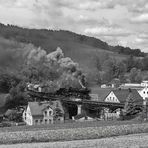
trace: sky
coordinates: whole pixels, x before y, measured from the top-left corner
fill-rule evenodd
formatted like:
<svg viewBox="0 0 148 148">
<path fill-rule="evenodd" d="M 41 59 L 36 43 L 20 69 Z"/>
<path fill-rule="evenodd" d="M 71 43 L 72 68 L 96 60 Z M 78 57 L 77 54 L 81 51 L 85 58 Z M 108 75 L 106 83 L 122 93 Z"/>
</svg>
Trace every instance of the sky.
<svg viewBox="0 0 148 148">
<path fill-rule="evenodd" d="M 138 48 L 145 52 L 148 52 L 148 0 L 0 0 L 0 22 L 6 24 L 11 24 L 29 28 L 38 28 L 36 29 L 42 28 L 58 30 L 60 29 L 64 30 L 68 30 L 74 32 L 98 38 L 105 41 L 111 45 L 121 45 L 127 47 L 127 46 L 133 48 Z"/>
</svg>

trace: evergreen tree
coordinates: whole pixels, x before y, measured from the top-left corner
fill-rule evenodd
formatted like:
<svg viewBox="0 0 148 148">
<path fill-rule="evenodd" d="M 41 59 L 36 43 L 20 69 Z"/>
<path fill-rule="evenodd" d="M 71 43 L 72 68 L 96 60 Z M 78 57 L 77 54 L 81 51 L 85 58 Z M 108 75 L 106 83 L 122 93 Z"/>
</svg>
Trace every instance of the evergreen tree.
<svg viewBox="0 0 148 148">
<path fill-rule="evenodd" d="M 136 114 L 135 113 L 135 105 L 133 95 L 134 94 L 130 93 L 127 98 L 126 101 L 124 108 L 124 114 L 125 116 L 130 115 Z"/>
</svg>

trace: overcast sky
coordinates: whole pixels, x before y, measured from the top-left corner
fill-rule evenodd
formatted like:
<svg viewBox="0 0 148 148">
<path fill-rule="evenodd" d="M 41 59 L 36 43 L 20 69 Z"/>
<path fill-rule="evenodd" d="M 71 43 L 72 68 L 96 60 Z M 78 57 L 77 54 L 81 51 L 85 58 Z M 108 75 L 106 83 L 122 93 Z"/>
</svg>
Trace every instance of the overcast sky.
<svg viewBox="0 0 148 148">
<path fill-rule="evenodd" d="M 77 33 L 95 37 L 107 42 L 112 45 L 118 45 L 128 46 L 132 48 L 139 48 L 143 51 L 148 52 L 148 0 L 0 0 L 0 22 L 6 24 L 12 24 L 32 28 L 37 28 L 58 29 L 69 30 Z"/>
</svg>

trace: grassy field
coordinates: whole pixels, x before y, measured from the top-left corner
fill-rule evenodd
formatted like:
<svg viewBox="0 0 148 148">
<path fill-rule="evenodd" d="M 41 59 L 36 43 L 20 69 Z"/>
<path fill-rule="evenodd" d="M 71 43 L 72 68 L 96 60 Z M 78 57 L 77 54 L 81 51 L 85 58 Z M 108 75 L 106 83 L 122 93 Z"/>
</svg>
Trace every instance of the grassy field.
<svg viewBox="0 0 148 148">
<path fill-rule="evenodd" d="M 20 144 L 6 145 L 1 145 L 1 147 L 6 148 L 41 148 L 148 148 L 148 134 L 143 133 L 141 134 L 137 134 L 122 136 L 106 138 L 98 139 L 89 140 L 85 140 L 67 141 L 62 142 L 38 143 L 32 143 L 28 144 L 24 143 Z"/>
<path fill-rule="evenodd" d="M 27 131 L 31 131 L 46 130 L 50 130 L 67 129 L 84 128 L 89 127 L 93 127 L 98 128 L 96 127 L 112 126 L 125 125 L 138 124 L 142 123 L 139 121 L 88 121 L 84 122 L 75 122 L 61 123 L 57 124 L 43 125 L 26 126 L 20 126 L 6 127 L 0 128 L 0 132 L 6 132 Z"/>
<path fill-rule="evenodd" d="M 139 133 L 148 133 L 148 123 L 128 122 L 114 122 L 107 125 L 100 125 L 95 126 L 95 123 L 90 123 L 88 124 L 93 124 L 93 126 L 83 123 L 83 127 L 80 127 L 80 123 L 74 125 L 78 127 L 73 127 L 67 124 L 62 124 L 59 126 L 55 125 L 48 127 L 25 127 L 1 128 L 0 135 L 0 144 L 7 144 L 24 143 L 43 142 L 63 141 L 79 140 L 96 139 L 102 138 L 115 136 L 132 134 Z M 65 125 L 66 127 L 63 126 Z"/>
</svg>

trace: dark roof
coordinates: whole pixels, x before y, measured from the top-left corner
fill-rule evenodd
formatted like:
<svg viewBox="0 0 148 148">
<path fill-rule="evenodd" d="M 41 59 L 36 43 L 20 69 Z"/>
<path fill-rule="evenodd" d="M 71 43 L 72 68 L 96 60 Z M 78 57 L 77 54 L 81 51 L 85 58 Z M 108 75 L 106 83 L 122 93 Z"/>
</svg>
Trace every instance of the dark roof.
<svg viewBox="0 0 148 148">
<path fill-rule="evenodd" d="M 31 115 L 34 116 L 43 116 L 43 110 L 47 108 L 48 107 L 52 108 L 53 110 L 57 107 L 61 109 L 62 112 L 64 112 L 63 108 L 60 101 L 52 101 L 48 102 L 29 102 L 28 105 L 31 111 Z"/>
<path fill-rule="evenodd" d="M 73 117 L 75 118 L 73 119 L 77 120 L 86 116 L 85 114 L 79 114 Z"/>
<path fill-rule="evenodd" d="M 133 89 L 131 89 L 131 91 L 128 89 L 120 89 L 122 90 L 118 89 L 120 90 L 113 90 L 113 92 L 116 96 L 120 102 L 121 103 L 125 103 L 126 101 L 126 100 L 130 94 L 131 94 L 133 98 L 135 101 L 135 102 L 140 103 L 138 102 L 143 102 L 143 100 L 141 96 L 140 95 L 137 90 Z"/>
<path fill-rule="evenodd" d="M 109 93 L 114 89 L 110 88 L 102 88 L 98 87 L 94 87 L 92 88 L 91 89 L 91 93 L 89 94 L 96 94 L 97 96 L 97 98 L 93 98 L 92 96 L 91 100 L 94 101 L 100 101 L 98 102 L 103 101 L 104 101 L 104 100 Z"/>
<path fill-rule="evenodd" d="M 15 109 L 9 109 L 5 112 L 5 116 L 8 116 L 14 113 L 17 113 L 17 110 Z"/>
</svg>

